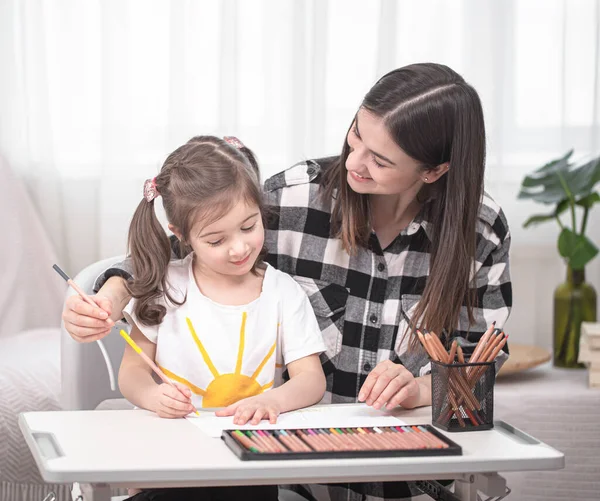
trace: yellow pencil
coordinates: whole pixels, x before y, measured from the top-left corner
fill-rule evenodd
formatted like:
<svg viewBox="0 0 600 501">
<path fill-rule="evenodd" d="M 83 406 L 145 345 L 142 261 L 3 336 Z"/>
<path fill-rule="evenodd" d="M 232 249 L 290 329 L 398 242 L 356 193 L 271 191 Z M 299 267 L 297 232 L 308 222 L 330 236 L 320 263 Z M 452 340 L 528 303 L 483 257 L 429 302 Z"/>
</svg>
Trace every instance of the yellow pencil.
<svg viewBox="0 0 600 501">
<path fill-rule="evenodd" d="M 141 356 L 144 361 L 148 364 L 161 379 L 165 383 L 177 389 L 183 396 L 187 398 L 187 395 L 166 376 L 151 358 L 146 355 L 142 350 L 133 340 L 126 331 L 120 329 L 120 334 L 125 340 L 133 349 L 137 353 Z M 195 414 L 199 415 L 198 409 L 192 405 Z"/>
</svg>

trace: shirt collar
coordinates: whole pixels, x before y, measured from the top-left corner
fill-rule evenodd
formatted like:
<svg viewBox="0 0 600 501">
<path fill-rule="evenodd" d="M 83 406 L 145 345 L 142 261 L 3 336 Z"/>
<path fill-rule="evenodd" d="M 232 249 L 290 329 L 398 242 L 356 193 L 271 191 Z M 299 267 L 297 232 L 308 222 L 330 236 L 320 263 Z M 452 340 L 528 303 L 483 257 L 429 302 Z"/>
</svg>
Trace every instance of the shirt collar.
<svg viewBox="0 0 600 501">
<path fill-rule="evenodd" d="M 425 210 L 426 206 L 423 206 L 419 213 L 415 217 L 403 231 L 403 233 L 409 236 L 413 235 L 418 232 L 420 228 L 423 228 L 427 237 L 431 242 L 433 237 L 432 224 L 425 217 Z"/>
</svg>

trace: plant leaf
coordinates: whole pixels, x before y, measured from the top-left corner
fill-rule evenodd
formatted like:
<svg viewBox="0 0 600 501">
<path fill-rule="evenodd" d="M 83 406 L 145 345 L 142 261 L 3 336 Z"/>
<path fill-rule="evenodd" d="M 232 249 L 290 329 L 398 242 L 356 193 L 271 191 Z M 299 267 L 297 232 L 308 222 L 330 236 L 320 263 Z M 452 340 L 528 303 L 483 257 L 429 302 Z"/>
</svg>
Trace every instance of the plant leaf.
<svg viewBox="0 0 600 501">
<path fill-rule="evenodd" d="M 531 190 L 522 188 L 518 195 L 518 199 L 530 199 L 537 202 L 545 204 L 554 204 L 558 203 L 565 198 L 565 192 L 558 179 L 553 179 L 543 186 L 543 189 Z"/>
<path fill-rule="evenodd" d="M 571 149 L 564 156 L 549 162 L 534 172 L 544 172 L 562 170 L 567 170 L 569 157 L 570 158 L 575 150 Z"/>
<path fill-rule="evenodd" d="M 530 199 L 540 203 L 549 204 L 558 203 L 566 198 L 566 193 L 560 179 L 556 173 L 552 173 L 540 178 L 534 180 L 530 182 L 531 178 L 529 176 L 524 179 L 518 194 L 518 199 Z"/>
<path fill-rule="evenodd" d="M 523 199 L 530 199 L 544 204 L 559 203 L 567 193 L 561 181 L 560 176 L 574 197 L 586 196 L 600 180 L 600 158 L 595 158 L 582 165 L 576 166 L 564 164 L 570 155 L 564 157 L 545 166 L 546 170 L 539 176 L 540 168 L 531 175 L 525 177 L 522 183 L 518 198 Z"/>
<path fill-rule="evenodd" d="M 559 236 L 558 243 L 558 247 L 560 255 L 565 258 L 573 269 L 583 269 L 587 263 L 593 259 L 598 253 L 598 248 L 585 236 L 575 234 L 572 230 L 564 227 Z"/>
<path fill-rule="evenodd" d="M 559 202 L 555 210 L 555 216 L 557 216 L 561 214 L 566 210 L 569 208 L 569 198 L 565 198 Z"/>
<path fill-rule="evenodd" d="M 573 155 L 573 150 L 571 150 L 562 157 L 554 160 L 535 170 L 530 174 L 526 176 L 522 182 L 522 188 L 525 188 L 543 185 L 547 184 L 547 182 L 553 179 L 556 172 L 568 172 L 570 165 L 567 160 Z"/>
<path fill-rule="evenodd" d="M 526 228 L 530 226 L 539 224 L 550 220 L 554 220 L 555 218 L 555 214 L 553 213 L 551 214 L 542 214 L 534 215 L 529 218 L 523 223 L 523 227 Z"/>
<path fill-rule="evenodd" d="M 562 213 L 569 207 L 569 199 L 564 199 L 556 205 L 557 206 L 553 212 L 549 214 L 537 214 L 530 217 L 523 223 L 523 227 L 526 228 L 530 226 L 535 225 L 551 220 L 553 220 Z"/>
<path fill-rule="evenodd" d="M 586 163 L 575 168 L 574 168 L 568 173 L 564 174 L 564 178 L 574 196 L 578 197 L 589 194 L 596 184 L 600 179 L 600 158 L 594 158 Z"/>
<path fill-rule="evenodd" d="M 595 203 L 600 202 L 600 194 L 597 192 L 593 192 L 583 197 L 576 201 L 576 204 L 580 206 L 588 209 L 592 207 Z"/>
</svg>

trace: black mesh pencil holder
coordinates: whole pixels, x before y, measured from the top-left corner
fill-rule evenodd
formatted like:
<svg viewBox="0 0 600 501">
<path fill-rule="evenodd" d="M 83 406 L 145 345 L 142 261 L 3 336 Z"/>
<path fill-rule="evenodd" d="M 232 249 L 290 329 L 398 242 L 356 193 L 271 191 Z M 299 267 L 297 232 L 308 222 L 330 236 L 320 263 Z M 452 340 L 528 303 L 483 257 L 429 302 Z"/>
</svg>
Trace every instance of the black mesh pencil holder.
<svg viewBox="0 0 600 501">
<path fill-rule="evenodd" d="M 495 362 L 455 364 L 444 364 L 432 360 L 431 364 L 432 368 L 431 376 L 432 382 L 432 425 L 447 431 L 455 431 L 460 432 L 492 429 L 493 425 Z"/>
</svg>

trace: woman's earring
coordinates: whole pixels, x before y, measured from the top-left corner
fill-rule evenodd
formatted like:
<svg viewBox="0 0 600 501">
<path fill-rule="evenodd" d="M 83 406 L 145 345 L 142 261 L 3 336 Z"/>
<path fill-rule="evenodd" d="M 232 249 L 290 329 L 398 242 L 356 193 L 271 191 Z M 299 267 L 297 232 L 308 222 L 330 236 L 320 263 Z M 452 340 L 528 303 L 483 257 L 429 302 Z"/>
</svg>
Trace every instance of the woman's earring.
<svg viewBox="0 0 600 501">
<path fill-rule="evenodd" d="M 425 182 L 428 182 L 428 178 L 426 176 L 424 179 Z"/>
</svg>

